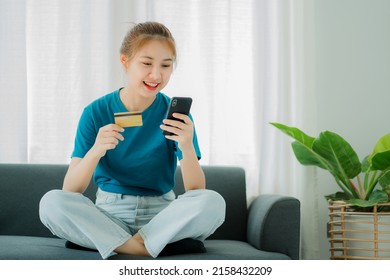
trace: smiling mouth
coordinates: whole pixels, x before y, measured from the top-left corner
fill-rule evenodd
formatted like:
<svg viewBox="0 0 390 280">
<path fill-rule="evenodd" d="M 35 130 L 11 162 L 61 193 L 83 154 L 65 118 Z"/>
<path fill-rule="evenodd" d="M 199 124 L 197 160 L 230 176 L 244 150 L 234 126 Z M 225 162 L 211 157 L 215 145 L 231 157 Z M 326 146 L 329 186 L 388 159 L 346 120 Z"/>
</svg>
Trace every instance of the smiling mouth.
<svg viewBox="0 0 390 280">
<path fill-rule="evenodd" d="M 143 84 L 149 88 L 154 89 L 156 89 L 158 87 L 159 83 L 155 83 L 145 82 L 146 81 L 142 82 L 145 83 Z"/>
</svg>

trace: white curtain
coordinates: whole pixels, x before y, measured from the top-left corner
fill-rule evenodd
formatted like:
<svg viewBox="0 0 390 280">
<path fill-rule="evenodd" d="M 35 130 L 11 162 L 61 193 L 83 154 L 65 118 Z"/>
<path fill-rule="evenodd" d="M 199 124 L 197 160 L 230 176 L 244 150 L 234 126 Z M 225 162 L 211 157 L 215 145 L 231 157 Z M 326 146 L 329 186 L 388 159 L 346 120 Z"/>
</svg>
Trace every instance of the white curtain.
<svg viewBox="0 0 390 280">
<path fill-rule="evenodd" d="M 308 6 L 304 0 L 288 1 L 265 0 L 261 1 L 247 0 L 191 0 L 187 1 L 177 0 L 67 0 L 0 0 L 0 87 L 0 128 L 2 132 L 0 150 L 0 162 L 67 163 L 73 147 L 73 141 L 78 120 L 84 106 L 93 100 L 123 85 L 123 76 L 119 62 L 118 50 L 122 39 L 131 23 L 149 20 L 160 21 L 169 27 L 176 39 L 178 50 L 178 63 L 170 82 L 163 92 L 171 96 L 192 96 L 194 101 L 192 110 L 203 155 L 202 164 L 242 166 L 246 170 L 248 201 L 258 194 L 267 193 L 289 194 L 298 197 L 302 203 L 302 227 L 303 245 L 302 258 L 316 258 L 318 247 L 314 171 L 298 166 L 289 146 L 289 140 L 268 123 L 275 121 L 298 126 L 306 130 L 314 128 L 309 109 L 313 101 L 309 95 L 304 77 L 306 62 L 305 57 L 307 13 Z"/>
<path fill-rule="evenodd" d="M 314 61 L 308 60 L 313 57 L 312 53 L 315 49 L 313 45 L 313 2 L 302 0 L 291 0 L 289 1 L 255 1 L 254 32 L 254 76 L 254 89 L 252 93 L 255 98 L 253 115 L 250 117 L 255 120 L 253 151 L 257 151 L 253 167 L 247 166 L 247 170 L 253 172 L 248 179 L 253 194 L 270 193 L 276 193 L 289 194 L 299 198 L 301 202 L 301 240 L 302 248 L 301 257 L 305 259 L 315 259 L 319 257 L 320 237 L 318 220 L 319 216 L 318 196 L 316 176 L 316 169 L 299 166 L 290 146 L 291 139 L 284 135 L 269 124 L 271 122 L 279 122 L 298 127 L 310 133 L 315 131 L 315 97 L 314 93 L 315 85 L 313 80 L 307 78 L 313 78 Z"/>
<path fill-rule="evenodd" d="M 26 51 L 26 41 L 25 32 L 26 26 L 25 13 L 26 5 L 25 1 L 5 1 L 1 0 L 0 3 L 0 132 L 0 162 L 18 162 L 27 160 L 27 94 Z"/>
</svg>

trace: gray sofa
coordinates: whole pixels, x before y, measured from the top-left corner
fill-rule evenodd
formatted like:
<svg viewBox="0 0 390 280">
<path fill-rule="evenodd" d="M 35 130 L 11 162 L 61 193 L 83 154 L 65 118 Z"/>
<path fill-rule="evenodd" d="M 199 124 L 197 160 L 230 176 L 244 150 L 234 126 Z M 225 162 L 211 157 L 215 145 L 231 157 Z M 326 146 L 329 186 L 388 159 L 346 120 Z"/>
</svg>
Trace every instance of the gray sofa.
<svg viewBox="0 0 390 280">
<path fill-rule="evenodd" d="M 160 257 L 160 259 L 182 259 L 186 260 L 199 259 L 270 259 L 299 259 L 300 231 L 300 202 L 295 198 L 279 195 L 262 195 L 258 197 L 247 208 L 247 203 L 244 170 L 238 167 L 203 166 L 206 177 L 208 188 L 217 191 L 225 198 L 227 206 L 226 222 L 204 243 L 208 253 L 196 254 L 190 254 Z M 18 260 L 41 259 L 45 260 L 56 259 L 64 260 L 73 259 L 101 259 L 99 252 L 64 248 L 65 241 L 54 236 L 41 224 L 38 214 L 38 207 L 41 197 L 48 191 L 55 188 L 61 188 L 63 179 L 67 169 L 67 165 L 23 164 L 0 164 L 0 259 Z M 183 186 L 179 167 L 176 173 L 177 184 L 175 188 L 176 195 L 183 192 Z M 85 194 L 94 201 L 96 187 L 92 182 Z M 118 254 L 109 259 L 144 259 L 144 258 Z"/>
</svg>

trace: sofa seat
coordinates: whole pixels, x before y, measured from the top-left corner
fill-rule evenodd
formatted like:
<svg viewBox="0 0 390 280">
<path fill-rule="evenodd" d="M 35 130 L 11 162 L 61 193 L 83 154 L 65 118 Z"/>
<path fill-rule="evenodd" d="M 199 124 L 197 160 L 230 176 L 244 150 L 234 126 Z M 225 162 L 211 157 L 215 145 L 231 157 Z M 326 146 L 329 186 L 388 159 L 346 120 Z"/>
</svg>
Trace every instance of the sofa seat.
<svg viewBox="0 0 390 280">
<path fill-rule="evenodd" d="M 65 248 L 65 241 L 58 238 L 23 236 L 17 236 L 8 235 L 0 237 L 0 259 L 25 260 L 45 260 L 49 259 L 56 260 L 100 260 L 102 259 L 99 253 L 95 251 L 79 250 Z M 258 250 L 244 241 L 224 240 L 207 240 L 204 242 L 207 250 L 207 254 L 193 254 L 158 257 L 162 260 L 174 259 L 177 260 L 183 259 L 184 260 L 251 260 L 265 259 L 270 260 L 291 259 L 282 253 L 269 252 Z M 121 259 L 125 260 L 133 259 L 129 255 L 114 255 L 108 259 L 120 260 Z M 146 258 L 134 257 L 134 259 L 153 259 L 151 258 Z"/>
<path fill-rule="evenodd" d="M 90 260 L 95 260 L 102 259 L 98 253 L 93 251 L 88 251 L 67 249 L 65 246 L 65 241 L 57 238 L 26 236 L 21 236 L 3 235 L 0 239 L 0 259 L 21 260 L 81 260 L 85 259 Z"/>
</svg>

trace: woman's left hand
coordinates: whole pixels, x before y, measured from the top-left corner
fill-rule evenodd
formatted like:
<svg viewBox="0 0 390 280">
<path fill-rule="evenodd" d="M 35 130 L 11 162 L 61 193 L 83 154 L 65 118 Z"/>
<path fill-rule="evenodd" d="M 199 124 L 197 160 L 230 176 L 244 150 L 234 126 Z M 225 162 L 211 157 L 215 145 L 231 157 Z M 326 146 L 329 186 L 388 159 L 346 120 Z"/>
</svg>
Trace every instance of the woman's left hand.
<svg viewBox="0 0 390 280">
<path fill-rule="evenodd" d="M 181 150 L 192 147 L 193 143 L 193 136 L 194 130 L 193 123 L 187 115 L 178 113 L 173 113 L 173 117 L 180 120 L 163 119 L 163 125 L 159 126 L 163 130 L 173 133 L 175 135 L 166 135 L 165 138 L 178 142 L 179 149 Z M 184 121 L 182 122 L 178 120 Z"/>
<path fill-rule="evenodd" d="M 163 125 L 160 126 L 162 130 L 170 132 L 175 135 L 166 135 L 165 138 L 178 142 L 178 147 L 182 152 L 183 157 L 180 161 L 184 185 L 186 191 L 197 189 L 205 189 L 205 177 L 202 169 L 199 163 L 197 155 L 193 144 L 194 126 L 192 120 L 186 115 L 177 113 L 173 113 L 173 117 L 180 120 L 163 119 Z"/>
</svg>

